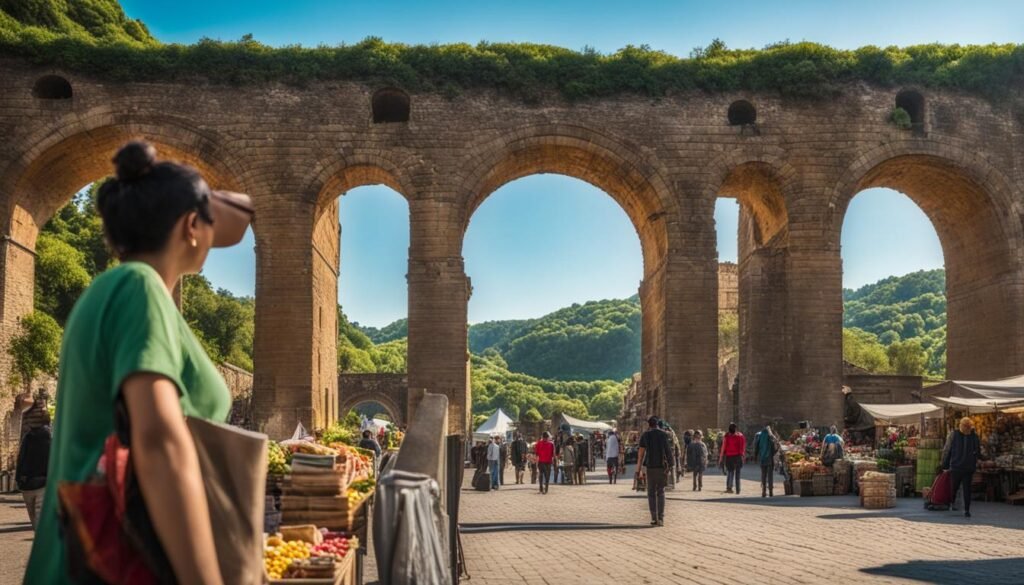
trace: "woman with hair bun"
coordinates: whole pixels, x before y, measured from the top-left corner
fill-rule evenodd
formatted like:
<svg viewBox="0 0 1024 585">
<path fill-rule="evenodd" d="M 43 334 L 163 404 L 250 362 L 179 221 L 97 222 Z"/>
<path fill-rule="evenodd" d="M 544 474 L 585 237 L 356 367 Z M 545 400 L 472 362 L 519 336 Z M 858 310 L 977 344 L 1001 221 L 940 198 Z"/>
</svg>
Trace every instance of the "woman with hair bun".
<svg viewBox="0 0 1024 585">
<path fill-rule="evenodd" d="M 70 582 L 65 541 L 60 534 L 56 488 L 60 482 L 85 482 L 95 471 L 107 437 L 115 431 L 115 411 L 120 407 L 128 415 L 134 472 L 156 534 L 166 554 L 178 583 L 221 585 L 224 581 L 217 563 L 209 512 L 194 444 L 185 422 L 185 416 L 224 421 L 230 406 L 230 395 L 222 378 L 174 304 L 172 291 L 183 275 L 199 273 L 211 248 L 238 244 L 253 216 L 248 196 L 211 190 L 195 168 L 157 159 L 155 149 L 146 142 L 130 142 L 113 157 L 117 175 L 101 186 L 97 201 L 107 240 L 121 263 L 97 277 L 76 304 L 67 321 L 61 354 L 57 399 L 61 406 L 57 411 L 46 494 L 24 582 L 44 585 Z"/>
</svg>

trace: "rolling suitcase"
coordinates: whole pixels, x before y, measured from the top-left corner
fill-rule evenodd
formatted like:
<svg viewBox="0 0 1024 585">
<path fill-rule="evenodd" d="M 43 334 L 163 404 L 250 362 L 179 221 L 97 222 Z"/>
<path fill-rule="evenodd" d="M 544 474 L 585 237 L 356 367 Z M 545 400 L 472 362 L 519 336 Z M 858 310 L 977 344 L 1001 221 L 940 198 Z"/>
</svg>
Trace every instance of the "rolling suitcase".
<svg viewBox="0 0 1024 585">
<path fill-rule="evenodd" d="M 940 473 L 934 481 L 931 490 L 925 503 L 925 507 L 929 510 L 939 511 L 944 510 L 948 510 L 952 502 L 953 497 L 952 480 L 949 470 Z"/>
<path fill-rule="evenodd" d="M 490 491 L 491 487 L 491 474 L 488 472 L 483 472 L 476 474 L 473 480 L 473 487 L 478 491 Z"/>
</svg>

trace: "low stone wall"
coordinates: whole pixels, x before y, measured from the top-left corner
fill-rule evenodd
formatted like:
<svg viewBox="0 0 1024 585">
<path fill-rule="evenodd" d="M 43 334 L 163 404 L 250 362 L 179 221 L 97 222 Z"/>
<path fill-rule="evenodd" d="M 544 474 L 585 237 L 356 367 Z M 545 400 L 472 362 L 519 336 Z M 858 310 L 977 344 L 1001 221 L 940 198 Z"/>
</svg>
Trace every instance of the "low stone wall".
<svg viewBox="0 0 1024 585">
<path fill-rule="evenodd" d="M 916 376 L 866 374 L 859 373 L 855 374 L 847 373 L 844 377 L 846 385 L 852 389 L 854 395 L 859 403 L 874 404 L 898 404 L 915 402 L 913 395 L 922 389 L 922 377 Z"/>
<path fill-rule="evenodd" d="M 217 366 L 218 370 L 224 379 L 234 400 L 251 395 L 253 386 L 253 374 L 241 368 L 230 364 L 225 363 Z"/>
</svg>

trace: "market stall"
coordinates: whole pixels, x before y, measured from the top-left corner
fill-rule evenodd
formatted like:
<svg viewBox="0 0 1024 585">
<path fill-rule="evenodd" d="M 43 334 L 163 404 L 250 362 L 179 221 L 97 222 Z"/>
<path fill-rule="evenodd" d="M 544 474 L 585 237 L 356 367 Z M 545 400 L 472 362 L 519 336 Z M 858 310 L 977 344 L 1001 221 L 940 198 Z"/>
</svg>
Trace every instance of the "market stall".
<svg viewBox="0 0 1024 585">
<path fill-rule="evenodd" d="M 961 381 L 951 380 L 922 390 L 922 397 L 944 408 L 948 425 L 953 429 L 961 416 L 970 415 L 982 445 L 982 460 L 973 482 L 974 486 L 986 500 L 1024 501 L 1024 375 L 991 381 Z"/>
<path fill-rule="evenodd" d="M 943 440 L 943 412 L 941 408 L 930 403 L 912 403 L 908 404 L 860 404 L 864 411 L 874 418 L 877 430 L 874 457 L 876 471 L 894 473 L 893 485 L 898 496 L 906 496 L 932 486 L 940 463 Z"/>
<path fill-rule="evenodd" d="M 353 446 L 360 436 L 360 427 L 353 421 L 350 426 L 337 425 L 319 434 L 319 440 L 298 429 L 293 438 L 279 443 L 271 442 L 268 449 L 268 480 L 264 529 L 267 536 L 264 559 L 270 583 L 319 584 L 356 583 L 362 556 L 357 554 L 360 542 L 367 542 L 371 502 L 376 485 L 373 470 L 373 452 Z"/>
</svg>

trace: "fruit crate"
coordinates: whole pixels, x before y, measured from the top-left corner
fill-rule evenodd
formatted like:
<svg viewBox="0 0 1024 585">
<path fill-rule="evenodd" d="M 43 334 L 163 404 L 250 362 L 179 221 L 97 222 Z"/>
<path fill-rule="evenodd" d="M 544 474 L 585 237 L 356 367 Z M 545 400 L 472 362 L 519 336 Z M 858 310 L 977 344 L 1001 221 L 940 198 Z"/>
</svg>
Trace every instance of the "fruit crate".
<svg viewBox="0 0 1024 585">
<path fill-rule="evenodd" d="M 273 579 L 269 580 L 270 585 L 357 585 L 356 559 L 357 549 L 350 549 L 343 559 L 335 565 L 335 574 L 334 578 L 307 578 Z"/>
</svg>

